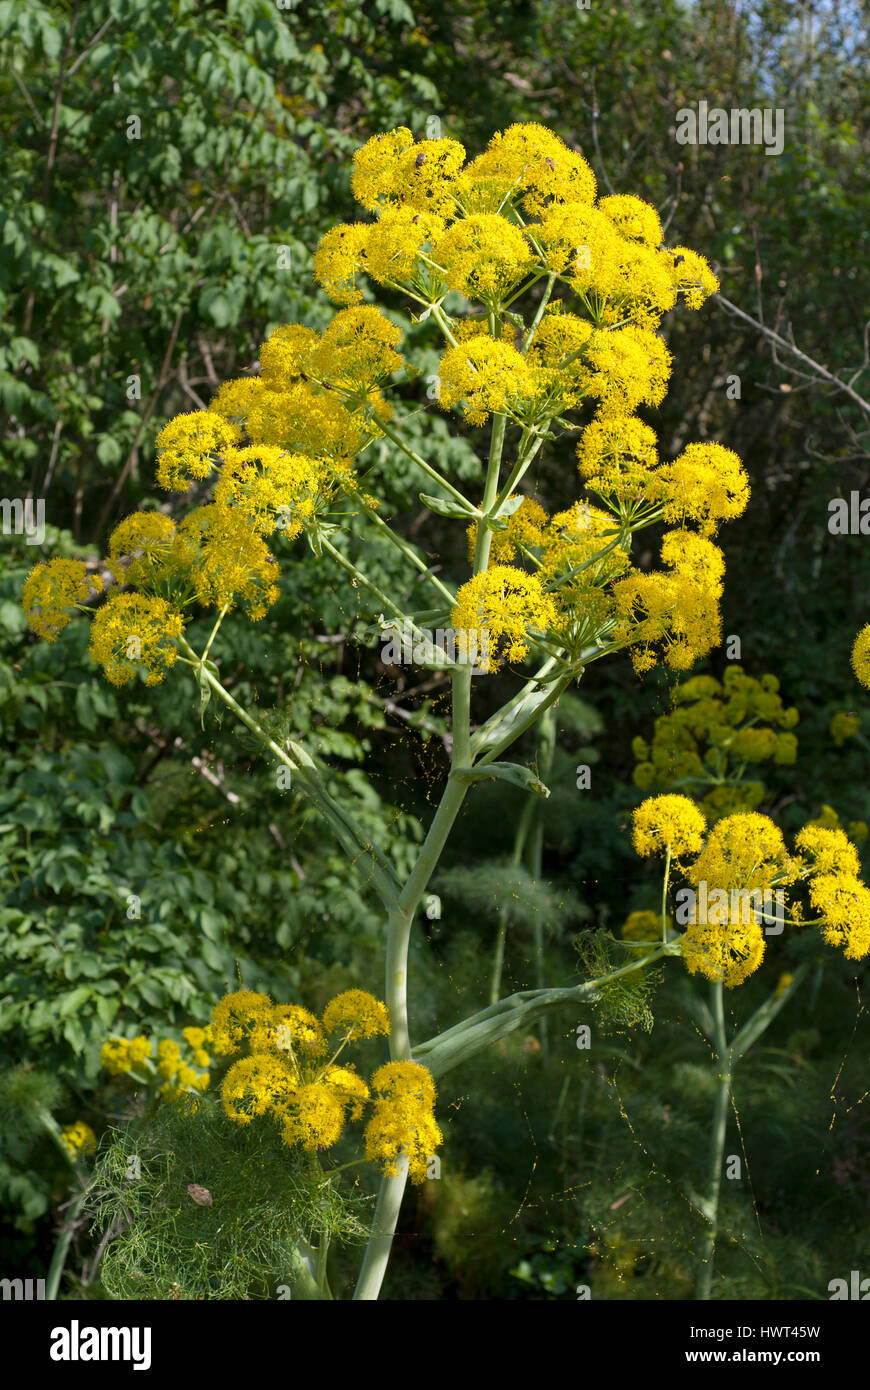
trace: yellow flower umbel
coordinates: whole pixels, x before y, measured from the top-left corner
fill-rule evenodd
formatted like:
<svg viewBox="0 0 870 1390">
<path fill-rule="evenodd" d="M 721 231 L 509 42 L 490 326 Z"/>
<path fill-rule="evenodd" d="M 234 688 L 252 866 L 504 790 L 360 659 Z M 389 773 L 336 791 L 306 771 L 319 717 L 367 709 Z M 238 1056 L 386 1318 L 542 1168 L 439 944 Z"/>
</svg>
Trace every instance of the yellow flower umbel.
<svg viewBox="0 0 870 1390">
<path fill-rule="evenodd" d="M 148 687 L 160 683 L 177 660 L 178 653 L 175 640 L 183 634 L 182 616 L 164 599 L 136 594 L 113 594 L 94 617 L 90 637 L 90 653 L 94 660 L 103 667 L 108 681 L 117 686 L 127 685 L 140 674 Z"/>
<path fill-rule="evenodd" d="M 483 304 L 495 306 L 524 278 L 536 261 L 535 255 L 519 228 L 505 218 L 495 214 L 479 214 L 454 222 L 437 241 L 433 250 L 433 260 L 444 270 L 447 286 Z"/>
<path fill-rule="evenodd" d="M 695 522 L 703 535 L 712 535 L 721 522 L 733 519 L 744 512 L 749 498 L 749 487 L 746 473 L 740 460 L 734 452 L 714 443 L 697 443 L 688 445 L 677 459 L 660 467 L 651 483 L 651 495 L 661 500 L 665 519 L 672 522 L 684 523 L 688 520 Z"/>
<path fill-rule="evenodd" d="M 372 1079 L 372 1087 L 376 1095 L 374 1114 L 366 1127 L 365 1136 L 366 1157 L 381 1164 L 386 1175 L 398 1175 L 401 1156 L 407 1158 L 409 1175 L 413 1182 L 419 1183 L 425 1180 L 428 1161 L 444 1138 L 434 1118 L 435 1085 L 427 1068 L 409 1061 L 388 1063 L 377 1070 Z"/>
<path fill-rule="evenodd" d="M 350 1122 L 360 1121 L 371 1098 L 370 1087 L 349 1062 L 337 1059 L 349 1044 L 389 1033 L 389 1016 L 384 1004 L 366 991 L 351 988 L 328 1002 L 320 1019 L 300 1005 L 275 1005 L 267 995 L 242 990 L 227 996 L 215 1007 L 207 1037 L 215 1051 L 234 1053 L 247 1046 L 250 1052 L 233 1063 L 222 1080 L 223 1111 L 235 1122 L 246 1126 L 256 1119 L 269 1118 L 278 1125 L 285 1144 L 315 1154 L 334 1147 Z M 434 1120 L 435 1085 L 426 1069 L 411 1062 L 380 1067 L 371 1083 L 377 1095 L 373 1115 L 366 1130 L 366 1155 L 393 1171 L 400 1150 L 407 1152 L 414 1177 L 425 1176 L 426 1162 L 442 1138 Z"/>
<path fill-rule="evenodd" d="M 206 1036 L 205 1030 L 193 1027 L 183 1030 L 183 1045 L 173 1039 L 149 1040 L 144 1034 L 130 1040 L 111 1036 L 103 1045 L 101 1051 L 101 1064 L 112 1076 L 130 1074 L 138 1083 L 155 1087 L 163 1098 L 177 1103 L 195 1098 L 196 1094 L 207 1089 L 210 1079 L 209 1071 L 197 1071 L 196 1067 L 207 1067 L 210 1059 L 203 1046 Z M 185 1048 L 189 1049 L 190 1063 L 185 1059 Z"/>
<path fill-rule="evenodd" d="M 829 727 L 829 732 L 836 746 L 842 746 L 859 732 L 861 727 L 861 718 L 852 712 L 837 712 L 832 718 Z"/>
<path fill-rule="evenodd" d="M 197 509 L 184 518 L 178 529 L 176 551 L 181 566 L 197 600 L 204 605 L 230 611 L 240 605 L 252 621 L 260 620 L 280 595 L 277 585 L 278 568 L 263 539 L 239 509 L 212 504 Z"/>
<path fill-rule="evenodd" d="M 493 411 L 517 417 L 535 406 L 536 388 L 533 372 L 518 351 L 507 343 L 478 335 L 443 353 L 439 375 L 440 387 L 438 402 L 443 409 L 450 409 L 463 401 L 463 412 L 469 424 L 482 425 Z"/>
<path fill-rule="evenodd" d="M 213 1010 L 207 1035 L 214 1052 L 223 1055 L 232 1054 L 240 1050 L 255 1028 L 272 1022 L 274 1007 L 268 995 L 247 990 L 240 990 L 223 997 Z"/>
<path fill-rule="evenodd" d="M 503 660 L 522 661 L 529 652 L 529 630 L 545 630 L 555 621 L 556 611 L 552 599 L 544 592 L 539 578 L 512 566 L 494 565 L 467 582 L 458 592 L 456 605 L 452 611 L 451 620 L 455 630 L 466 635 L 467 649 L 482 653 L 478 665 L 481 670 L 496 671 Z"/>
<path fill-rule="evenodd" d="M 59 558 L 35 566 L 23 584 L 22 603 L 31 630 L 46 641 L 53 642 L 73 618 L 77 606 L 86 602 L 92 595 L 102 590 L 102 580 L 98 574 L 88 574 L 84 562 Z"/>
<path fill-rule="evenodd" d="M 338 994 L 326 1007 L 323 1013 L 323 1025 L 327 1032 L 342 1034 L 348 1039 L 360 1039 L 389 1034 L 389 1015 L 384 1004 L 366 991 L 354 989 Z"/>
<path fill-rule="evenodd" d="M 484 152 L 469 164 L 458 181 L 459 199 L 468 210 L 492 211 L 505 206 L 516 205 L 532 216 L 539 216 L 553 203 L 590 204 L 595 197 L 596 186 L 594 174 L 582 156 L 567 147 L 561 139 L 544 126 L 534 123 L 514 124 L 493 136 Z"/>
<path fill-rule="evenodd" d="M 863 959 L 870 951 L 870 892 L 855 874 L 840 871 L 835 873 L 816 873 L 811 880 L 809 892 L 812 905 L 821 915 L 822 935 L 828 944 L 842 948 L 846 959 Z"/>
<path fill-rule="evenodd" d="M 258 444 L 228 451 L 215 494 L 217 506 L 234 508 L 253 530 L 264 536 L 278 527 L 292 540 L 329 498 L 332 473 L 323 462 L 271 445 Z"/>
<path fill-rule="evenodd" d="M 701 850 L 706 824 L 703 814 L 689 798 L 678 795 L 664 795 L 647 799 L 634 812 L 633 819 L 634 825 L 633 842 L 635 850 L 640 856 L 670 852 L 676 859 Z"/>
<path fill-rule="evenodd" d="M 129 516 L 120 522 L 111 534 L 106 565 L 119 583 L 148 588 L 158 582 L 171 554 L 177 528 L 171 518 L 158 512 L 139 512 Z"/>
<path fill-rule="evenodd" d="M 64 1127 L 61 1132 L 61 1141 L 72 1158 L 76 1159 L 86 1153 L 94 1150 L 96 1146 L 96 1137 L 93 1130 L 84 1122 L 79 1120 L 73 1124 Z"/>
<path fill-rule="evenodd" d="M 700 973 L 712 981 L 722 983 L 728 988 L 735 988 L 760 966 L 766 948 L 762 925 L 746 912 L 739 912 L 719 923 L 689 921 L 680 943 L 685 964 L 690 974 Z"/>
<path fill-rule="evenodd" d="M 854 643 L 851 655 L 851 660 L 854 672 L 859 682 L 866 687 L 870 689 L 870 625 L 866 625 L 859 633 Z"/>
<path fill-rule="evenodd" d="M 798 741 L 789 730 L 798 722 L 798 710 L 784 707 L 775 676 L 749 677 L 737 666 L 729 666 L 722 683 L 710 676 L 692 677 L 676 686 L 673 693 L 674 711 L 656 718 L 653 740 L 635 739 L 633 749 L 638 762 L 634 772 L 634 783 L 642 789 L 666 790 L 676 784 L 695 787 L 695 798 L 705 789 L 700 805 L 711 822 L 733 813 L 755 810 L 765 795 L 764 783 L 756 778 L 746 779 L 743 774 L 749 765 L 771 762 L 779 765 L 795 762 Z"/>
<path fill-rule="evenodd" d="M 614 417 L 593 420 L 583 431 L 577 451 L 580 472 L 588 488 L 606 497 L 614 497 L 619 499 L 640 498 L 648 487 L 658 463 L 656 433 L 636 417 Z"/>
<path fill-rule="evenodd" d="M 241 437 L 238 427 L 210 411 L 196 411 L 177 417 L 168 423 L 157 437 L 157 484 L 166 490 L 187 491 L 193 481 L 205 479 L 219 462 L 227 448 L 239 442 Z"/>
<path fill-rule="evenodd" d="M 112 1075 L 128 1074 L 133 1068 L 140 1066 L 150 1056 L 152 1046 L 146 1035 L 140 1035 L 134 1039 L 110 1038 L 103 1044 L 101 1051 L 101 1065 Z"/>
<path fill-rule="evenodd" d="M 298 1090 L 298 1075 L 296 1069 L 285 1059 L 269 1053 L 255 1053 L 236 1062 L 225 1075 L 220 1089 L 225 1112 L 229 1118 L 240 1124 L 247 1125 L 257 1116 L 284 1113 L 291 1099 Z"/>
<path fill-rule="evenodd" d="M 753 812 L 725 816 L 710 830 L 705 847 L 689 870 L 688 877 L 696 885 L 705 882 L 709 889 L 736 890 L 746 893 L 757 891 L 763 892 L 777 885 L 793 882 L 800 868 L 787 852 L 781 831 L 769 817 Z"/>
</svg>

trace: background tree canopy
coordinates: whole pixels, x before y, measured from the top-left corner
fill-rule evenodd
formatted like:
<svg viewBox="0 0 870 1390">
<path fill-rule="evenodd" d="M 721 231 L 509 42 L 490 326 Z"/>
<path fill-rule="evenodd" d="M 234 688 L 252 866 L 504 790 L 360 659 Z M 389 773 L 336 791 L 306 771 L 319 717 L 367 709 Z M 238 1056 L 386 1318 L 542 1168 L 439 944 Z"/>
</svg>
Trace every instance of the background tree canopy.
<svg viewBox="0 0 870 1390">
<path fill-rule="evenodd" d="M 48 1067 L 66 1086 L 53 1105 L 61 1122 L 83 1115 L 99 1131 L 115 1096 L 99 1069 L 99 1046 L 110 1029 L 165 1029 L 204 1019 L 234 980 L 316 1005 L 345 985 L 379 986 L 381 919 L 302 800 L 275 781 L 233 729 L 166 689 L 112 691 L 95 673 L 79 623 L 50 647 L 33 643 L 17 601 L 27 569 L 51 552 L 100 562 L 110 529 L 131 509 L 172 506 L 152 484 L 155 436 L 169 417 L 206 406 L 221 380 L 251 372 L 268 331 L 285 322 L 322 326 L 333 311 L 312 277 L 312 253 L 325 229 L 356 216 L 348 182 L 352 151 L 372 134 L 398 126 L 458 138 L 474 153 L 511 121 L 542 121 L 590 160 L 603 191 L 640 193 L 661 211 L 668 243 L 692 246 L 711 260 L 723 290 L 700 314 L 664 322 L 675 365 L 670 396 L 653 419 L 666 457 L 693 439 L 716 439 L 741 454 L 753 482 L 751 507 L 727 532 L 724 622 L 750 675 L 773 672 L 800 713 L 798 763 L 771 778 L 773 804 L 787 829 L 831 804 L 843 819 L 869 819 L 864 735 L 838 746 L 828 731 L 837 711 L 864 711 L 847 659 L 870 595 L 867 537 L 828 533 L 828 502 L 868 485 L 868 257 L 866 0 L 616 3 L 359 0 L 140 0 L 0 0 L 0 495 L 46 500 L 45 545 L 5 533 L 0 552 L 0 726 L 6 775 L 0 791 L 0 854 L 7 891 L 0 912 L 0 1047 L 5 1115 L 21 1109 L 22 1067 Z M 614 1035 L 604 1067 L 570 1058 L 571 1037 L 520 1040 L 467 1067 L 488 1082 L 484 1104 L 455 1109 L 441 1183 L 426 1185 L 391 1274 L 392 1297 L 566 1297 L 591 1267 L 614 1298 L 689 1296 L 689 1218 L 664 1176 L 694 1162 L 708 1106 L 695 1040 L 669 1023 L 673 1001 L 662 989 L 653 1034 Z M 862 970 L 835 961 L 774 1028 L 738 1095 L 754 1184 L 733 1200 L 732 1229 L 758 1217 L 765 1230 L 721 1253 L 738 1293 L 751 1297 L 822 1297 L 829 1276 L 869 1264 L 867 1119 L 856 1103 L 869 1042 L 856 997 Z M 227 619 L 222 675 L 322 753 L 361 822 L 396 854 L 410 854 L 444 768 L 444 683 L 434 674 L 382 667 L 362 596 L 300 546 L 277 605 L 257 628 Z M 530 986 L 535 920 L 543 920 L 550 977 L 574 968 L 576 932 L 650 905 L 644 867 L 629 855 L 626 820 L 637 799 L 630 742 L 669 707 L 669 682 L 618 662 L 592 668 L 559 713 L 551 799 L 512 883 L 504 985 Z M 437 1025 L 488 999 L 488 967 L 522 791 L 484 783 L 471 800 L 439 887 L 445 907 L 417 945 L 416 1008 Z M 43 1269 L 64 1177 L 43 1135 L 9 1121 L 0 1151 L 3 1267 Z M 711 107 L 771 107 L 784 112 L 784 149 L 676 142 L 677 111 L 705 100 Z M 409 537 L 449 568 L 463 537 L 420 505 L 410 464 L 380 445 L 371 452 L 379 490 Z M 425 391 L 425 363 L 436 369 L 435 333 L 408 324 L 424 367 L 413 429 L 443 472 L 478 477 L 483 435 L 452 433 Z M 548 506 L 568 506 L 577 489 L 570 449 L 551 452 L 543 478 Z M 363 538 L 368 573 L 408 586 L 392 552 Z M 483 853 L 492 864 L 473 900 L 464 867 Z M 619 1208 L 611 1208 L 615 1184 L 644 1198 Z M 576 789 L 576 764 L 592 766 L 592 791 Z M 821 1170 L 827 1214 L 812 1212 Z M 541 1156 L 533 1192 L 525 1196 L 532 1157 Z M 702 669 L 722 674 L 724 650 Z"/>
</svg>

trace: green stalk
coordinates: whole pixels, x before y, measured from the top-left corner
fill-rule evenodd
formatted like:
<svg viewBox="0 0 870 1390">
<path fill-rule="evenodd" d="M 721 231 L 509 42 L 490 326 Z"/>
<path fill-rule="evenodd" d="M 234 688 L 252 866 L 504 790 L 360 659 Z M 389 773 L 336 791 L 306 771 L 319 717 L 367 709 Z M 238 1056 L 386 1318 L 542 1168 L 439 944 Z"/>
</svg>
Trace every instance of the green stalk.
<svg viewBox="0 0 870 1390">
<path fill-rule="evenodd" d="M 551 705 L 544 712 L 540 720 L 538 760 L 539 775 L 544 784 L 548 784 L 554 758 L 556 734 L 556 722 L 554 710 Z M 534 798 L 532 815 L 533 821 L 532 839 L 529 848 L 529 871 L 536 881 L 540 880 L 543 867 L 543 805 L 541 799 L 533 794 Z M 536 987 L 544 988 L 544 925 L 541 914 L 535 915 L 534 942 L 536 969 Z M 544 1056 L 548 1055 L 548 1029 L 546 1016 L 542 1016 L 539 1027 L 541 1045 Z"/>
<path fill-rule="evenodd" d="M 598 990 L 617 978 L 646 968 L 658 959 L 680 953 L 679 943 L 670 943 L 602 977 L 573 987 L 558 987 L 519 992 L 500 1000 L 415 1048 L 412 1056 L 427 1067 L 435 1077 L 441 1076 L 520 1027 L 527 1027 L 538 1018 L 556 1008 L 573 1007 L 593 1002 Z"/>
<path fill-rule="evenodd" d="M 67 1211 L 61 1232 L 56 1242 L 46 1278 L 45 1298 L 48 1302 L 57 1300 L 61 1278 L 74 1232 L 76 1222 L 87 1197 L 87 1188 L 83 1185 L 82 1191 Z"/>
<path fill-rule="evenodd" d="M 715 1249 L 718 1232 L 718 1214 L 728 1110 L 731 1099 L 733 1073 L 738 1061 L 767 1029 L 801 984 L 809 969 L 809 963 L 805 962 L 795 971 L 791 983 L 780 994 L 774 993 L 755 1011 L 736 1034 L 729 1047 L 725 1030 L 722 983 L 712 985 L 714 1040 L 719 1068 L 713 1114 L 709 1155 L 709 1193 L 706 1214 L 710 1223 L 701 1252 L 696 1287 L 696 1298 L 709 1301 L 711 1295 Z"/>
<path fill-rule="evenodd" d="M 388 914 L 385 996 L 390 1016 L 390 1060 L 412 1060 L 407 1005 L 407 974 L 410 934 L 416 910 L 439 860 L 469 785 L 453 778 L 449 779 L 414 868 L 399 896 L 398 906 Z M 371 1231 L 353 1300 L 374 1301 L 378 1298 L 389 1259 L 407 1177 L 407 1160 L 401 1160 L 397 1175 L 384 1177 L 381 1182 Z M 451 769 L 468 765 L 469 743 L 471 670 L 466 668 L 453 674 L 453 745 Z"/>
<path fill-rule="evenodd" d="M 458 489 L 445 478 L 431 465 L 407 445 L 402 439 L 400 434 L 382 417 L 375 413 L 373 417 L 384 434 L 401 449 L 403 453 L 444 489 L 472 515 L 480 515 L 478 511 Z"/>
<path fill-rule="evenodd" d="M 556 278 L 556 273 L 550 273 L 541 300 L 534 318 L 524 338 L 520 350 L 522 356 L 526 355 L 548 304 Z"/>
<path fill-rule="evenodd" d="M 490 1003 L 495 1005 L 500 997 L 507 927 L 509 914 L 507 907 L 503 905 L 499 914 L 499 921 L 494 950 L 490 994 Z M 531 827 L 536 807 L 537 794 L 529 793 L 519 820 L 515 837 L 512 859 L 513 864 L 517 867 L 521 864 L 529 831 Z"/>
<path fill-rule="evenodd" d="M 328 792 L 313 760 L 300 745 L 288 740 L 287 748 L 282 748 L 270 738 L 253 718 L 225 688 L 209 667 L 203 665 L 194 650 L 182 635 L 177 643 L 188 654 L 210 688 L 261 743 L 282 763 L 289 766 L 304 793 L 311 799 L 332 830 L 351 862 L 362 872 L 359 862 L 361 858 L 369 861 L 371 882 L 385 906 L 389 909 L 398 902 L 398 885 L 394 871 L 388 861 L 366 837 L 365 833 L 352 816 Z"/>
<path fill-rule="evenodd" d="M 504 415 L 495 415 L 493 420 L 489 458 L 483 498 L 480 510 L 487 518 L 492 511 L 498 492 L 498 485 L 501 462 L 507 419 Z M 479 524 L 478 528 L 473 571 L 475 576 L 485 571 L 488 565 L 493 533 L 487 524 Z"/>
<path fill-rule="evenodd" d="M 447 601 L 451 608 L 455 605 L 455 596 L 432 571 L 409 543 L 389 526 L 378 514 L 375 509 L 358 497 L 357 502 L 365 514 L 375 525 L 429 581 Z"/>
<path fill-rule="evenodd" d="M 667 897 L 672 850 L 670 845 L 667 845 L 666 854 L 662 894 L 661 913 L 661 930 L 663 943 L 667 942 L 667 928 L 666 924 L 667 912 Z"/>
<path fill-rule="evenodd" d="M 725 1027 L 722 981 L 715 981 L 711 988 L 711 998 L 718 1071 L 716 1091 L 714 1101 L 709 1152 L 709 1186 L 705 1214 L 709 1223 L 701 1251 L 696 1287 L 696 1299 L 705 1301 L 711 1298 L 714 1259 L 718 1228 L 718 1217 L 727 1122 L 731 1096 L 732 1064 Z"/>
</svg>

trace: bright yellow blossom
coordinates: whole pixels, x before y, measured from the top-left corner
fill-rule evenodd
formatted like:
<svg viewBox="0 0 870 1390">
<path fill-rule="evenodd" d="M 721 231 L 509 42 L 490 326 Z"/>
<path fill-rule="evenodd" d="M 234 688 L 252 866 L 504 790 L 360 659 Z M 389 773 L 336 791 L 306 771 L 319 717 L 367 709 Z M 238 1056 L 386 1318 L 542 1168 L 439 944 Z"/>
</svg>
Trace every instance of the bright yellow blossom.
<svg viewBox="0 0 870 1390">
<path fill-rule="evenodd" d="M 48 642 L 53 642 L 74 616 L 76 605 L 85 603 L 94 593 L 99 593 L 103 586 L 100 574 L 89 574 L 83 562 L 60 558 L 36 565 L 30 572 L 23 586 L 22 603 L 31 630 Z"/>
</svg>

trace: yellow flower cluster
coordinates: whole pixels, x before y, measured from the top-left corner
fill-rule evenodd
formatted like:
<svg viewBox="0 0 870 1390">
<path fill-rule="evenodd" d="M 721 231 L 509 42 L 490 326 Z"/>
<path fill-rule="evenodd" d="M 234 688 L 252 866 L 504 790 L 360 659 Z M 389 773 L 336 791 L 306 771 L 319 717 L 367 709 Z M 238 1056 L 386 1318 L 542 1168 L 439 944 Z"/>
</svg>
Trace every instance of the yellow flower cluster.
<svg viewBox="0 0 870 1390">
<path fill-rule="evenodd" d="M 61 1132 L 61 1140 L 64 1146 L 72 1157 L 76 1158 L 85 1153 L 93 1151 L 96 1146 L 96 1137 L 94 1131 L 84 1122 L 80 1120 L 72 1124 L 64 1127 Z"/>
<path fill-rule="evenodd" d="M 636 738 L 632 745 L 637 762 L 632 779 L 641 790 L 666 790 L 684 787 L 709 788 L 700 803 L 710 823 L 735 812 L 756 810 L 766 791 L 761 780 L 744 778 L 745 767 L 769 761 L 777 765 L 795 762 L 798 741 L 789 730 L 799 721 L 797 709 L 783 707 L 777 679 L 769 674 L 757 679 L 747 676 L 738 665 L 728 667 L 722 683 L 710 676 L 692 677 L 676 686 L 673 693 L 674 710 L 656 719 L 652 741 Z"/>
<path fill-rule="evenodd" d="M 670 852 L 675 859 L 698 852 L 701 848 L 706 825 L 702 812 L 689 798 L 678 795 L 664 795 L 648 799 L 635 809 L 633 816 L 633 846 L 640 856 Z"/>
<path fill-rule="evenodd" d="M 529 634 L 546 629 L 556 621 L 556 610 L 552 599 L 545 593 L 539 578 L 518 568 L 496 564 L 472 578 L 459 589 L 451 616 L 454 629 L 466 636 L 467 649 L 482 653 L 479 662 L 481 670 L 496 671 L 504 660 L 521 662 L 529 652 Z"/>
<path fill-rule="evenodd" d="M 367 1159 L 382 1163 L 384 1173 L 390 1176 L 398 1175 L 400 1158 L 404 1156 L 408 1162 L 409 1176 L 413 1182 L 420 1183 L 425 1179 L 428 1161 L 444 1138 L 435 1120 L 434 1109 L 436 1095 L 434 1082 L 427 1068 L 411 1061 L 388 1063 L 378 1069 L 372 1077 L 372 1089 L 375 1095 L 374 1112 L 365 1130 L 365 1150 Z"/>
<path fill-rule="evenodd" d="M 866 687 L 870 689 L 870 623 L 859 632 L 853 645 L 851 660 L 854 672 L 859 682 Z"/>
<path fill-rule="evenodd" d="M 102 581 L 99 575 L 89 575 L 83 562 L 57 558 L 35 566 L 26 579 L 22 593 L 22 604 L 31 629 L 44 640 L 53 641 L 72 619 L 77 605 L 85 603 L 92 594 L 102 591 Z"/>
<path fill-rule="evenodd" d="M 226 449 L 240 440 L 241 434 L 238 426 L 209 411 L 197 411 L 177 416 L 166 425 L 157 437 L 157 482 L 164 490 L 187 491 L 193 481 L 206 479 L 216 466 Z"/>
<path fill-rule="evenodd" d="M 670 522 L 683 524 L 688 520 L 696 522 L 702 535 L 712 535 L 718 524 L 743 514 L 749 498 L 748 478 L 738 456 L 732 451 L 714 443 L 696 443 L 688 445 L 677 459 L 660 467 L 648 484 L 647 493 L 652 499 L 661 501 L 664 518 Z"/>
<path fill-rule="evenodd" d="M 465 418 L 472 424 L 483 424 L 491 413 L 502 413 L 520 421 L 534 418 L 545 381 L 535 382 L 536 371 L 518 351 L 508 343 L 480 335 L 476 335 L 445 352 L 441 360 L 439 406 L 448 410 L 461 402 Z"/>
<path fill-rule="evenodd" d="M 773 889 L 779 893 L 782 906 L 804 880 L 825 942 L 842 949 L 847 959 L 860 959 L 870 954 L 870 892 L 859 878 L 860 864 L 856 848 L 840 828 L 809 823 L 796 836 L 796 855 L 788 852 L 782 833 L 769 817 L 753 812 L 741 812 L 722 818 L 705 833 L 703 813 L 686 797 L 668 794 L 646 800 L 634 813 L 634 847 L 639 854 L 670 852 L 675 858 L 689 854 L 697 856 L 681 870 L 695 891 L 687 911 L 680 947 L 687 969 L 732 988 L 744 981 L 761 964 L 765 951 L 764 922 Z M 654 939 L 655 914 L 632 913 L 622 930 L 625 939 Z M 793 921 L 806 920 L 799 902 L 790 900 Z"/>
<path fill-rule="evenodd" d="M 211 1058 L 207 1048 L 211 1043 L 209 1030 L 191 1026 L 182 1031 L 183 1045 L 172 1039 L 150 1040 L 144 1034 L 132 1039 L 109 1037 L 101 1048 L 101 1065 L 112 1075 L 132 1074 L 139 1083 L 157 1086 L 159 1093 L 166 1099 L 177 1102 L 207 1089 L 210 1081 L 209 1067 Z"/>
<path fill-rule="evenodd" d="M 478 575 L 459 592 L 454 621 L 476 633 L 486 624 L 495 643 L 491 667 L 526 656 L 531 632 L 574 665 L 607 648 L 628 646 L 637 671 L 646 671 L 659 657 L 683 671 L 718 641 L 722 556 L 707 540 L 719 523 L 741 514 L 749 491 L 737 456 L 716 444 L 689 444 L 674 462 L 659 463 L 654 432 L 634 412 L 663 401 L 672 360 L 657 325 L 679 296 L 696 308 L 717 284 L 702 257 L 661 247 L 662 227 L 654 207 L 628 193 L 597 198 L 594 175 L 580 154 L 539 123 L 510 125 L 474 160 L 454 139 L 418 140 L 404 127 L 374 136 L 355 156 L 351 188 L 370 219 L 332 228 L 314 256 L 316 275 L 342 307 L 321 332 L 304 325 L 280 325 L 260 347 L 258 372 L 221 385 L 208 409 L 183 413 L 167 423 L 157 438 L 157 481 L 167 492 L 195 493 L 196 508 L 181 519 L 157 510 L 124 519 L 111 536 L 106 565 L 125 592 L 113 594 L 95 618 L 90 651 L 113 683 L 159 683 L 175 662 L 189 612 L 195 604 L 260 620 L 278 599 L 278 567 L 268 542 L 276 530 L 292 540 L 304 532 L 320 554 L 320 521 L 339 496 L 361 493 L 355 458 L 389 429 L 390 407 L 382 392 L 391 378 L 414 375 L 401 353 L 401 328 L 362 296 L 360 276 L 409 294 L 443 329 L 447 341 L 438 372 L 438 402 L 476 426 L 499 414 L 523 428 L 521 453 L 569 424 L 563 416 L 592 402 L 577 454 L 583 481 L 602 500 L 605 512 L 579 502 L 548 520 L 527 501 L 492 536 L 493 575 Z M 24 603 L 34 630 L 53 638 L 97 585 L 77 561 L 57 561 L 36 568 L 25 584 Z M 662 516 L 676 527 L 663 541 L 664 575 L 633 571 L 630 562 L 632 530 Z M 544 303 L 529 323 L 510 308 L 529 288 L 546 279 Z M 470 300 L 469 314 L 447 320 L 442 302 L 450 289 Z"/>
<path fill-rule="evenodd" d="M 728 988 L 733 988 L 744 982 L 761 964 L 766 949 L 762 924 L 750 919 L 745 912 L 739 912 L 717 924 L 689 922 L 681 939 L 681 948 L 685 965 L 690 974 L 701 974 L 713 981 L 720 981 Z"/>
<path fill-rule="evenodd" d="M 672 669 L 685 671 L 717 644 L 721 636 L 721 621 L 719 611 L 724 565 L 721 551 L 705 538 L 686 531 L 672 531 L 664 535 L 660 555 L 670 572 L 635 572 L 616 582 L 613 587 L 617 618 L 613 638 L 628 647 L 635 670 L 640 673 L 653 668 L 659 652 Z"/>
<path fill-rule="evenodd" d="M 832 717 L 829 727 L 829 732 L 836 746 L 842 746 L 859 732 L 861 727 L 861 717 L 854 713 L 842 711 L 837 713 Z"/>
<path fill-rule="evenodd" d="M 365 1157 L 381 1163 L 386 1171 L 393 1172 L 400 1153 L 408 1158 L 412 1178 L 423 1180 L 427 1161 L 442 1138 L 434 1119 L 434 1084 L 428 1070 L 413 1063 L 387 1064 L 374 1073 L 370 1087 L 350 1063 L 337 1060 L 347 1044 L 389 1033 L 389 1016 L 384 1004 L 366 991 L 351 988 L 330 1000 L 320 1018 L 300 1005 L 275 1005 L 267 994 L 240 990 L 223 998 L 214 1009 L 209 1032 L 214 1051 L 230 1055 L 246 1050 L 228 1069 L 220 1087 L 225 1114 L 236 1123 L 246 1125 L 266 1116 L 279 1124 L 285 1143 L 312 1153 L 329 1149 L 339 1141 L 348 1123 L 360 1120 L 374 1092 L 373 1112 L 365 1130 Z"/>
<path fill-rule="evenodd" d="M 116 686 L 125 686 L 141 673 L 147 686 L 158 684 L 175 662 L 178 654 L 174 639 L 181 635 L 183 629 L 182 616 L 163 599 L 132 593 L 113 594 L 93 619 L 89 645 L 92 658 L 103 667 L 107 679 Z"/>
</svg>

